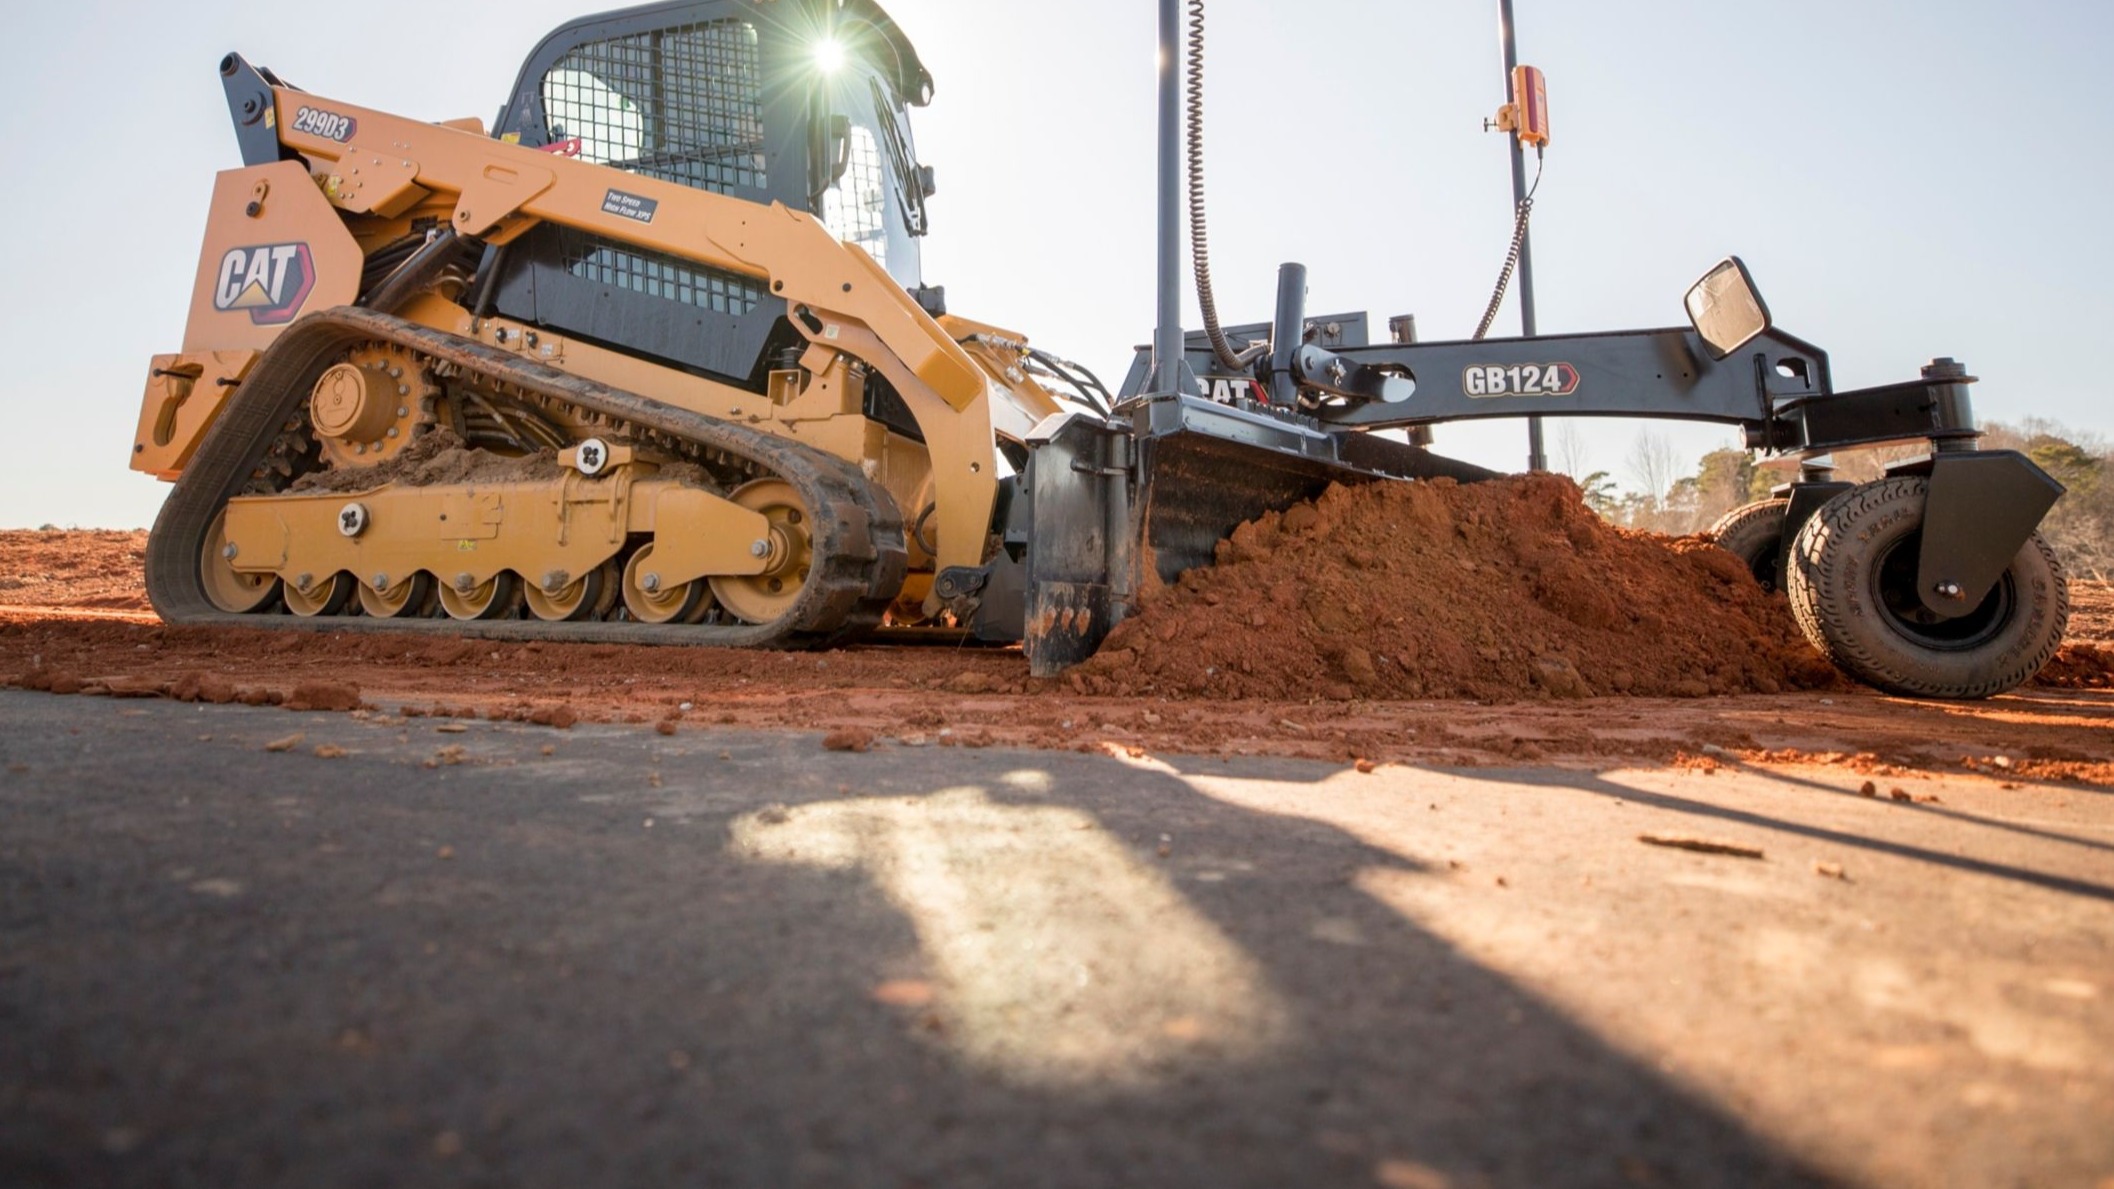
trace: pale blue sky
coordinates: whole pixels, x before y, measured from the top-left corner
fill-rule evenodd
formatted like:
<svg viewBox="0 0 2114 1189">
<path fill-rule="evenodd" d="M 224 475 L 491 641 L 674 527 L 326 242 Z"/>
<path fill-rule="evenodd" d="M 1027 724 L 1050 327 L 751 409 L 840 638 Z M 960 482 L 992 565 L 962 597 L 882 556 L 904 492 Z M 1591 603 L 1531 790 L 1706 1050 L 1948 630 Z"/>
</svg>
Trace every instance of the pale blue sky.
<svg viewBox="0 0 2114 1189">
<path fill-rule="evenodd" d="M 1550 333 L 1676 324 L 1684 286 L 1725 253 L 1746 257 L 1783 326 L 1830 349 L 1842 386 L 1908 379 L 1929 355 L 1958 355 L 1984 378 L 1977 404 L 1987 418 L 2042 416 L 2114 433 L 2114 368 L 2101 357 L 2114 316 L 2107 80 L 2114 5 L 2082 0 L 1793 0 L 1741 5 L 1680 0 L 1517 0 L 1523 58 L 1548 71 L 1556 131 L 1535 229 L 1541 324 Z M 0 524 L 146 525 L 166 489 L 124 466 L 150 355 L 179 346 L 213 172 L 239 164 L 214 64 L 233 48 L 318 94 L 431 119 L 494 114 L 533 42 L 576 10 L 560 3 L 378 0 L 356 6 L 106 2 L 34 6 L 14 18 L 15 55 L 0 79 L 0 221 L 12 238 L 0 305 L 12 446 L 0 471 Z M 1233 321 L 1265 318 L 1281 259 L 1310 265 L 1313 309 L 1417 313 L 1426 338 L 1467 334 L 1482 310 L 1509 231 L 1509 184 L 1502 139 L 1479 126 L 1501 100 L 1493 0 L 1212 0 L 1212 231 L 1221 307 Z M 925 265 L 959 313 L 1023 330 L 1041 344 L 1118 376 L 1152 321 L 1151 195 L 1154 5 L 1150 0 L 897 0 L 888 6 L 920 46 L 939 82 L 935 105 L 919 114 L 920 153 L 940 171 Z M 1441 448 L 1493 466 L 1523 465 L 1521 428 L 1441 429 Z M 1636 425 L 1616 422 L 1588 432 L 1589 466 L 1620 473 Z M 1730 440 L 1726 431 L 1696 428 L 1676 436 L 1685 454 Z M 1295 155 L 1331 161 L 1327 173 L 1294 163 Z"/>
</svg>

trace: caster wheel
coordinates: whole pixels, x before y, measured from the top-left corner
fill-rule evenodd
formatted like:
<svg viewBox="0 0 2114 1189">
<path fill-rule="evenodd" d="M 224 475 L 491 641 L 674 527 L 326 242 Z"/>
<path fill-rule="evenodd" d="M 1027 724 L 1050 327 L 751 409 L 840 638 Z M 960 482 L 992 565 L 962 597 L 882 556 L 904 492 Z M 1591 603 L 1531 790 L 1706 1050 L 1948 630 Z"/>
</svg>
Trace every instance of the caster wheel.
<svg viewBox="0 0 2114 1189">
<path fill-rule="evenodd" d="M 1744 562 L 1763 588 L 1773 594 L 1783 588 L 1779 562 L 1783 555 L 1783 532 L 1788 514 L 1789 500 L 1773 499 L 1750 504 L 1727 513 L 1710 529 L 1708 534 L 1715 543 Z"/>
<path fill-rule="evenodd" d="M 1925 608 L 1917 590 L 1921 529 L 1929 484 L 1921 477 L 1899 477 L 1861 486 L 1831 499 L 1798 534 L 1787 562 L 1787 591 L 1795 618 L 1812 644 L 1846 674 L 1882 690 L 1909 696 L 1961 699 L 1989 697 L 2015 688 L 2035 676 L 2059 647 L 2067 624 L 2069 592 L 2058 561 L 2038 533 L 2032 535 L 1978 606 L 1961 617 L 1945 619 Z"/>
</svg>

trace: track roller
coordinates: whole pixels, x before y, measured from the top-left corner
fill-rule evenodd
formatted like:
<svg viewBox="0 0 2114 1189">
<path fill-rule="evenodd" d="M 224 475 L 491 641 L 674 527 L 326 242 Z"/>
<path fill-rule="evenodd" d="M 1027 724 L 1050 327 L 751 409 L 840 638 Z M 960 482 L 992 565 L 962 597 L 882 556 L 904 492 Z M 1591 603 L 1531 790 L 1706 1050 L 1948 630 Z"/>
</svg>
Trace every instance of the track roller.
<svg viewBox="0 0 2114 1189">
<path fill-rule="evenodd" d="M 378 575 L 360 584 L 358 594 L 360 605 L 367 616 L 378 619 L 423 617 L 431 608 L 435 584 L 431 574 L 420 572 L 391 585 L 385 575 Z"/>
<path fill-rule="evenodd" d="M 538 619 L 551 622 L 577 622 L 596 618 L 609 609 L 615 592 L 616 576 L 610 571 L 614 568 L 605 564 L 569 581 L 563 581 L 564 575 L 549 575 L 543 584 L 523 583 L 523 595 L 531 613 Z"/>
<path fill-rule="evenodd" d="M 653 546 L 649 544 L 638 549 L 624 567 L 621 584 L 622 599 L 631 618 L 640 623 L 653 624 L 696 623 L 711 609 L 711 593 L 703 579 L 677 584 L 664 584 L 653 568 Z"/>
<path fill-rule="evenodd" d="M 520 584 L 514 573 L 503 571 L 480 585 L 466 580 L 468 575 L 460 576 L 455 583 L 440 585 L 439 592 L 441 605 L 450 617 L 459 620 L 491 620 L 509 618 L 520 602 Z"/>
<path fill-rule="evenodd" d="M 353 598 L 357 585 L 350 575 L 341 572 L 317 578 L 303 575 L 307 582 L 295 581 L 282 583 L 282 595 L 289 610 L 298 616 L 309 618 L 336 615 L 344 611 Z"/>
</svg>

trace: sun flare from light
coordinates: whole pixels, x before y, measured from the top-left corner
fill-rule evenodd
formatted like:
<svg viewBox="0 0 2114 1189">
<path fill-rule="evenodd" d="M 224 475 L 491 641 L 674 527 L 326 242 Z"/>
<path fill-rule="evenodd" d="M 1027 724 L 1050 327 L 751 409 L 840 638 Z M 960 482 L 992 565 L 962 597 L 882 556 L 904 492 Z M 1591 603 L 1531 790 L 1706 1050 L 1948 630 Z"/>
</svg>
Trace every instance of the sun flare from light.
<svg viewBox="0 0 2114 1189">
<path fill-rule="evenodd" d="M 847 60 L 846 50 L 842 43 L 832 37 L 822 37 L 813 44 L 812 51 L 813 60 L 817 68 L 824 74 L 834 74 L 843 68 Z"/>
</svg>

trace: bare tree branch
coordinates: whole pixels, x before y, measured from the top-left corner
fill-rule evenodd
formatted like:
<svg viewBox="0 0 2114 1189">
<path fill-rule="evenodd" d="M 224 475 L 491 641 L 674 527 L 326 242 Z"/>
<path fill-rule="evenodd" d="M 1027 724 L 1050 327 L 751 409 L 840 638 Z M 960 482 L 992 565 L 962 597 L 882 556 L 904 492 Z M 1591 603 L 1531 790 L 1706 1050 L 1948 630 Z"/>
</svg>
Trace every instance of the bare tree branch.
<svg viewBox="0 0 2114 1189">
<path fill-rule="evenodd" d="M 1582 481 L 1590 473 L 1583 435 L 1575 419 L 1566 418 L 1558 421 L 1555 436 L 1557 458 L 1561 469 L 1575 480 Z"/>
<path fill-rule="evenodd" d="M 1679 473 L 1679 465 L 1672 442 L 1665 436 L 1647 429 L 1639 431 L 1626 457 L 1626 465 L 1640 492 L 1656 505 L 1663 500 Z"/>
</svg>

